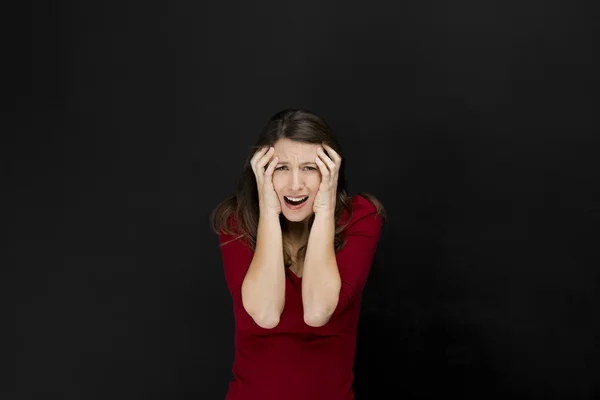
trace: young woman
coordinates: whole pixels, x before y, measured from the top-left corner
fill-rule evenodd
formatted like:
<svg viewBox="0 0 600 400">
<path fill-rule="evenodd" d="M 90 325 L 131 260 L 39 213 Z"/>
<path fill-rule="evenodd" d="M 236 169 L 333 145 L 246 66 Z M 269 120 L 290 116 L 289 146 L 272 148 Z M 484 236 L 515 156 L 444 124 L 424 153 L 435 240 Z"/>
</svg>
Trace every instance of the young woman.
<svg viewBox="0 0 600 400">
<path fill-rule="evenodd" d="M 361 295 L 376 251 L 384 216 L 383 207 L 374 197 L 365 193 L 349 197 L 344 186 L 344 162 L 340 145 L 327 124 L 315 114 L 301 110 L 283 110 L 272 117 L 246 161 L 237 192 L 220 203 L 211 214 L 211 225 L 219 237 L 226 281 L 232 297 L 235 320 L 235 356 L 227 400 L 353 400 L 353 368 Z"/>
</svg>

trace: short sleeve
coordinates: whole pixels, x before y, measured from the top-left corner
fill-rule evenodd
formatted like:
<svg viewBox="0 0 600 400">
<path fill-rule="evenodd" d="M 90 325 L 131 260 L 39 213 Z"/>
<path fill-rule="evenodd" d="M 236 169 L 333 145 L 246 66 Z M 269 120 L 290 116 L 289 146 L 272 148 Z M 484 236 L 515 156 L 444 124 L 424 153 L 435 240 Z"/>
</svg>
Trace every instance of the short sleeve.
<svg viewBox="0 0 600 400">
<path fill-rule="evenodd" d="M 351 220 L 346 230 L 346 245 L 335 255 L 341 280 L 341 289 L 337 307 L 334 311 L 333 316 L 339 315 L 353 303 L 361 294 L 366 283 L 377 248 L 380 236 L 382 224 L 382 216 L 377 213 L 374 205 L 364 198 L 360 197 L 355 203 Z"/>
<path fill-rule="evenodd" d="M 253 254 L 252 250 L 242 237 L 234 236 L 220 233 L 219 236 L 225 278 L 229 291 L 235 302 L 241 301 L 241 287 L 252 260 Z"/>
</svg>

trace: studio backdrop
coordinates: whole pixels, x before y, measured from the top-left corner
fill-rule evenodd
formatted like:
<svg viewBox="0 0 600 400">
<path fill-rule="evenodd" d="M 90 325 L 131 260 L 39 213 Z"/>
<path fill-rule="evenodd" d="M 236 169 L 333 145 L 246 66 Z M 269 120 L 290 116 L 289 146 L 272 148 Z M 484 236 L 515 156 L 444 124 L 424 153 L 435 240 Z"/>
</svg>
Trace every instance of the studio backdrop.
<svg viewBox="0 0 600 400">
<path fill-rule="evenodd" d="M 3 249 L 10 272 L 6 291 L 16 306 L 15 366 L 7 399 L 223 399 L 232 375 L 234 322 L 217 237 L 210 229 L 207 217 L 219 201 L 235 191 L 245 157 L 271 115 L 287 107 L 311 110 L 326 120 L 340 140 L 346 158 L 348 193 L 372 192 L 388 211 L 376 258 L 363 297 L 355 366 L 356 399 L 470 398 L 489 399 L 535 398 L 590 399 L 599 393 L 598 203 L 598 105 L 597 25 L 591 12 L 574 2 L 431 1 L 385 2 L 61 2 L 49 0 L 32 3 L 30 23 L 14 27 L 6 63 L 10 67 L 2 113 L 7 127 L 3 135 L 5 212 Z"/>
</svg>

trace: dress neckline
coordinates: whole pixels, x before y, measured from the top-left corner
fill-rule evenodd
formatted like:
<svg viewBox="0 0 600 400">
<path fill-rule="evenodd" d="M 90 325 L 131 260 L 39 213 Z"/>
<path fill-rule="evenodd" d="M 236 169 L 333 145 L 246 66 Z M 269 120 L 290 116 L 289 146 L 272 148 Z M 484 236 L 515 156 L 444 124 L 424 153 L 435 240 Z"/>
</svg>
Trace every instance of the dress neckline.
<svg viewBox="0 0 600 400">
<path fill-rule="evenodd" d="M 295 274 L 290 268 L 286 268 L 291 275 L 295 278 L 298 279 L 302 279 L 302 277 Z"/>
</svg>

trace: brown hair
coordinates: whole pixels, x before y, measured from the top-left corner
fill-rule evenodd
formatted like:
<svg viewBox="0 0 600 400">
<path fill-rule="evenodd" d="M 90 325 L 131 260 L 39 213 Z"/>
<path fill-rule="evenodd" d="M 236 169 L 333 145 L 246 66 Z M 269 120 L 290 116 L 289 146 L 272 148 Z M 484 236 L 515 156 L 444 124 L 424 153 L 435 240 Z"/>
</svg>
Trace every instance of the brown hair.
<svg viewBox="0 0 600 400">
<path fill-rule="evenodd" d="M 258 192 L 256 179 L 250 163 L 252 157 L 256 151 L 264 146 L 272 146 L 280 139 L 286 138 L 298 142 L 316 144 L 325 143 L 335 150 L 342 158 L 338 179 L 335 218 L 336 227 L 334 245 L 336 253 L 345 245 L 342 235 L 352 215 L 350 200 L 345 188 L 346 184 L 344 172 L 345 168 L 345 160 L 341 146 L 326 122 L 312 112 L 304 110 L 286 109 L 272 116 L 256 142 L 251 148 L 243 166 L 243 172 L 238 184 L 236 193 L 229 196 L 219 203 L 212 211 L 209 218 L 212 230 L 218 234 L 236 235 L 236 239 L 244 238 L 251 248 L 255 250 L 259 216 Z M 376 208 L 378 213 L 385 219 L 385 211 L 381 203 L 372 195 L 362 192 L 360 195 L 370 201 Z M 339 225 L 340 218 L 344 209 L 350 214 L 343 226 Z M 291 264 L 291 257 L 284 246 L 284 258 L 286 268 Z M 235 231 L 229 226 L 228 221 L 233 215 L 238 222 Z M 306 251 L 306 245 L 298 250 L 298 257 L 303 258 Z M 284 216 L 280 214 L 280 220 L 284 229 L 286 221 Z M 314 215 L 309 220 L 309 229 L 313 225 Z"/>
</svg>

